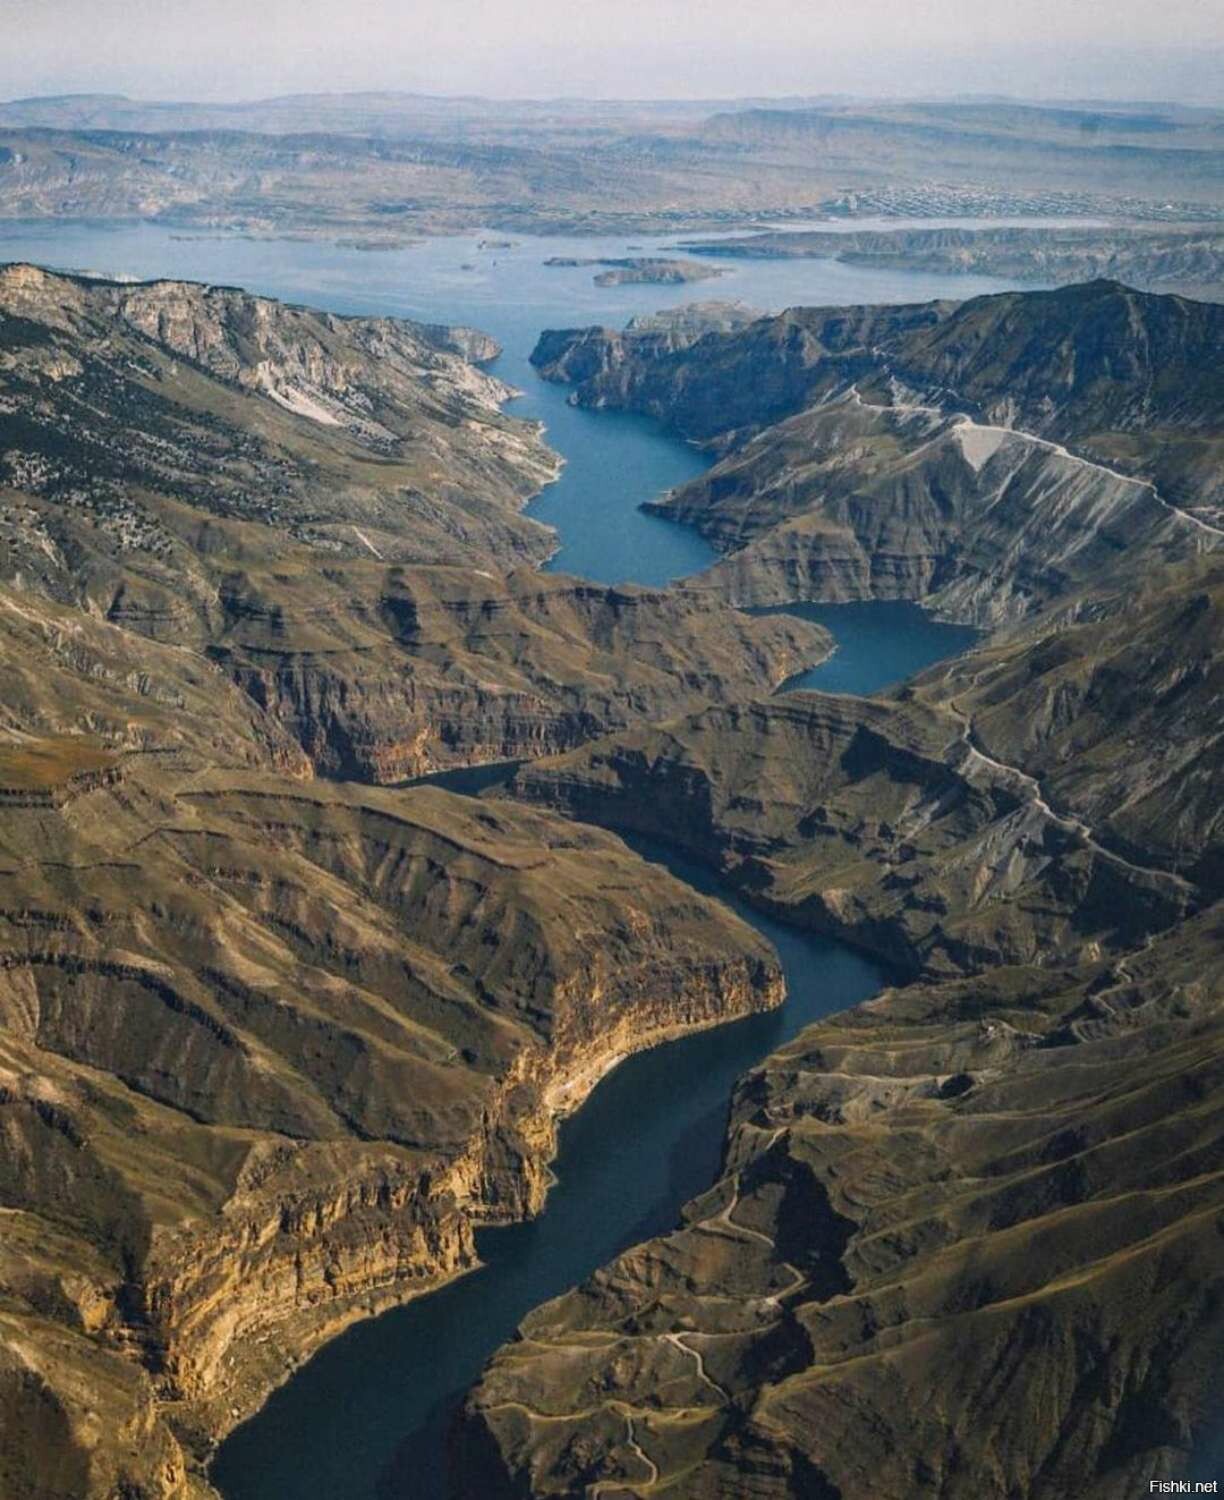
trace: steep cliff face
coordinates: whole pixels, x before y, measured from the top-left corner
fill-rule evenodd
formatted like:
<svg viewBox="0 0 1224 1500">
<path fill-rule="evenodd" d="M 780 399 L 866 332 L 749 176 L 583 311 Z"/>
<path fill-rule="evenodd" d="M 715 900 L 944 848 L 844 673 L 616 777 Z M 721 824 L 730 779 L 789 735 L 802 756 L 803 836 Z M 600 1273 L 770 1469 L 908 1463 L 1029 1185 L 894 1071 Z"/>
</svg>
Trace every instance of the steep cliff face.
<svg viewBox="0 0 1224 1500">
<path fill-rule="evenodd" d="M 726 556 L 699 580 L 738 604 L 768 605 L 806 597 L 833 601 L 879 598 L 919 599 L 939 614 L 986 627 L 1020 618 L 1080 587 L 1122 579 L 1152 561 L 1173 561 L 1221 546 L 1224 534 L 1163 500 L 1149 484 L 1073 454 L 1055 442 L 920 406 L 881 407 L 855 392 L 775 424 L 659 507 L 660 512 L 698 527 Z"/>
<path fill-rule="evenodd" d="M 751 694 L 828 653 L 828 634 L 800 620 L 753 619 L 692 592 L 607 586 L 521 569 L 501 578 L 456 568 L 388 569 L 367 563 L 315 573 L 249 572 L 223 581 L 216 626 L 204 650 L 215 663 L 297 740 L 320 772 L 386 783 L 452 767 L 558 753 L 608 730 L 697 704 Z"/>
<path fill-rule="evenodd" d="M 932 303 L 910 307 L 864 307 L 791 310 L 777 317 L 762 317 L 739 329 L 712 330 L 672 320 L 662 329 L 616 331 L 600 328 L 543 332 L 531 359 L 545 378 L 570 384 L 579 404 L 637 410 L 654 416 L 692 440 L 713 443 L 745 430 L 754 430 L 801 410 L 873 367 L 871 349 L 910 330 L 936 324 L 952 314 L 955 303 Z"/>
<path fill-rule="evenodd" d="M 309 558 L 315 567 L 339 557 L 499 565 L 541 560 L 552 546 L 546 529 L 518 515 L 523 502 L 557 472 L 535 426 L 502 415 L 507 388 L 442 346 L 448 334 L 398 320 L 341 318 L 228 289 L 173 282 L 128 285 L 56 275 L 28 265 L 0 268 L 0 482 L 8 492 L 1 520 L 18 548 L 5 572 L 103 615 L 125 594 L 148 597 L 151 609 L 180 622 L 208 616 L 219 569 L 266 556 Z"/>
<path fill-rule="evenodd" d="M 558 750 L 642 716 L 758 690 L 825 651 L 825 634 L 801 623 L 754 620 L 692 594 L 603 588 L 514 566 L 544 556 L 550 538 L 517 511 L 554 467 L 536 432 L 501 415 L 505 389 L 450 351 L 489 355 L 480 335 L 374 320 L 342 320 L 225 290 L 170 283 L 115 287 L 17 267 L 0 272 L 0 527 L 0 1205 L 6 1224 L 0 1255 L 0 1486 L 21 1494 L 180 1499 L 202 1493 L 200 1459 L 321 1341 L 352 1320 L 434 1287 L 475 1265 L 474 1226 L 533 1215 L 544 1201 L 557 1117 L 578 1104 L 603 1071 L 634 1049 L 781 1002 L 782 978 L 770 948 L 726 911 L 631 855 L 617 840 L 533 811 L 488 808 L 434 789 L 381 791 L 333 779 L 397 780 L 442 767 Z"/>
<path fill-rule="evenodd" d="M 0 1124 L 6 1143 L 0 1189 L 5 1209 L 3 1422 L 25 1445 L 4 1456 L 34 1482 L 80 1494 L 185 1495 L 191 1461 L 321 1340 L 355 1318 L 425 1290 L 474 1265 L 473 1225 L 528 1216 L 542 1206 L 557 1115 L 575 1106 L 611 1061 L 661 1038 L 779 1003 L 783 991 L 775 958 L 749 927 L 629 853 L 616 839 L 513 808 L 489 809 L 434 789 L 395 793 L 291 782 L 263 771 L 193 767 L 190 755 L 85 753 L 78 742 L 21 741 L 0 750 L 5 825 L 0 848 Z"/>
<path fill-rule="evenodd" d="M 809 1029 L 739 1085 L 719 1182 L 687 1206 L 677 1231 L 632 1249 L 577 1289 L 535 1311 L 487 1370 L 466 1409 L 460 1494 L 566 1496 L 594 1486 L 631 1497 L 673 1488 L 686 1496 L 808 1500 L 820 1496 L 1061 1496 L 1074 1492 L 1104 1499 L 1190 1472 L 1196 1442 L 1214 1428 L 1218 1406 L 1224 1163 L 1218 1143 L 1224 1067 L 1224 931 L 1218 909 L 1120 961 L 1053 972 L 1006 968 L 975 980 L 893 992 Z"/>
<path fill-rule="evenodd" d="M 651 412 L 722 455 L 711 471 L 660 502 L 659 511 L 700 529 L 726 557 L 697 581 L 740 604 L 873 598 L 920 598 L 948 616 L 985 625 L 1020 617 L 1081 586 L 1142 572 L 1153 559 L 1174 561 L 1218 548 L 1224 539 L 1220 478 L 1222 392 L 1214 351 L 1224 333 L 1221 307 L 1139 293 L 1104 281 L 1060 290 L 978 298 L 964 304 L 892 309 L 799 309 L 731 331 L 707 333 L 578 331 L 544 336 L 535 355 L 545 375 L 574 384 L 577 401 Z"/>
</svg>

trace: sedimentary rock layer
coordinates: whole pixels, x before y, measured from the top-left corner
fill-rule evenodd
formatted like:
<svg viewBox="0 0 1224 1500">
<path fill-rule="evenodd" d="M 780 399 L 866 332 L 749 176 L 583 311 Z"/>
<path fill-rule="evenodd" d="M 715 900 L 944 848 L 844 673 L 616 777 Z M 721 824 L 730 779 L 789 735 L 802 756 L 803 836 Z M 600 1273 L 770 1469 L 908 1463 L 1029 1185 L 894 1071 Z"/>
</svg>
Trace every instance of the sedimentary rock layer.
<svg viewBox="0 0 1224 1500">
<path fill-rule="evenodd" d="M 810 1029 L 741 1082 L 733 1106 L 721 1179 L 687 1206 L 675 1232 L 630 1250 L 579 1288 L 535 1311 L 491 1365 L 469 1403 L 460 1454 L 462 1495 L 654 1494 L 657 1487 L 700 1500 L 947 1496 L 1110 1497 L 1190 1472 L 1196 1446 L 1218 1412 L 1224 1159 L 1219 1148 L 1224 1057 L 1224 934 L 1218 909 L 1124 959 L 1057 970 L 1001 969 L 974 980 L 895 991 Z"/>
<path fill-rule="evenodd" d="M 603 835 L 533 812 L 488 808 L 434 789 L 398 792 L 289 781 L 266 771 L 192 767 L 189 755 L 91 752 L 76 741 L 21 741 L 0 749 L 0 1131 L 4 1132 L 0 1409 L 5 1487 L 17 1493 L 184 1495 L 192 1463 L 320 1341 L 355 1318 L 430 1288 L 474 1265 L 473 1226 L 534 1214 L 544 1199 L 557 1114 L 575 1106 L 609 1060 L 668 1036 L 778 1003 L 783 992 L 775 958 L 751 929 Z"/>
<path fill-rule="evenodd" d="M 482 335 L 381 319 L 342 319 L 234 291 L 169 281 L 137 286 L 84 281 L 17 265 L 0 272 L 0 575 L 27 614 L 71 605 L 126 631 L 125 659 L 140 657 L 139 637 L 190 650 L 230 680 L 326 774 L 391 782 L 458 765 L 553 752 L 635 719 L 767 687 L 825 652 L 827 636 L 802 622 L 753 621 L 696 597 L 538 577 L 529 567 L 553 549 L 551 532 L 519 514 L 522 502 L 557 470 L 536 429 L 501 414 L 506 388 L 451 351 L 496 352 Z"/>
<path fill-rule="evenodd" d="M 535 430 L 502 416 L 505 388 L 459 357 L 495 352 L 473 331 L 335 318 L 230 291 L 171 283 L 122 287 L 16 267 L 0 272 L 0 526 L 0 1212 L 0 1489 L 17 1494 L 164 1497 L 199 1494 L 206 1450 L 317 1345 L 352 1320 L 438 1285 L 474 1265 L 473 1228 L 536 1213 L 545 1194 L 556 1121 L 618 1057 L 669 1036 L 779 1003 L 782 979 L 770 948 L 731 914 L 631 855 L 616 839 L 534 811 L 490 809 L 433 788 L 399 791 L 352 785 L 561 748 L 640 717 L 758 689 L 824 652 L 827 637 L 803 624 L 754 621 L 698 595 L 600 587 L 532 571 L 552 540 L 518 509 L 556 467 Z"/>
</svg>

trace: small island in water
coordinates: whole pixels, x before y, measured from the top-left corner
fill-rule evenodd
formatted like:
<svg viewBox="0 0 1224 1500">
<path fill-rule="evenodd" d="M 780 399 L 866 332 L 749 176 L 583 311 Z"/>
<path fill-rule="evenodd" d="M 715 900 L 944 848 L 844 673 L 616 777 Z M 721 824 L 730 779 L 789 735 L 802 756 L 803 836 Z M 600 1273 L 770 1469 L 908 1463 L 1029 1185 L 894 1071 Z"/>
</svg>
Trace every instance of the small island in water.
<svg viewBox="0 0 1224 1500">
<path fill-rule="evenodd" d="M 725 269 L 694 260 L 653 257 L 589 258 L 554 256 L 543 262 L 549 268 L 570 268 L 584 266 L 601 266 L 607 268 L 593 276 L 596 286 L 611 286 L 633 284 L 679 285 L 710 279 L 727 274 Z"/>
</svg>

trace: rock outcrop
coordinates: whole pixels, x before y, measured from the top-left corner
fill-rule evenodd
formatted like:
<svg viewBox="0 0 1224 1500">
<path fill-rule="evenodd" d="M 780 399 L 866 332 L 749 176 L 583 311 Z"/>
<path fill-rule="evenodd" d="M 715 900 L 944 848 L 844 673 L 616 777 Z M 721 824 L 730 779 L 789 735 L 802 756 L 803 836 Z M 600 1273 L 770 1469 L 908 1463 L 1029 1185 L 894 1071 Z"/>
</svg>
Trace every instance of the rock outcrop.
<svg viewBox="0 0 1224 1500">
<path fill-rule="evenodd" d="M 615 725 L 760 688 L 825 650 L 825 635 L 802 623 L 757 621 L 692 594 L 600 587 L 519 566 L 546 555 L 550 538 L 518 508 L 555 465 L 536 431 L 501 414 L 505 388 L 450 351 L 489 355 L 480 336 L 377 320 L 343 320 L 213 287 L 109 285 L 17 267 L 0 272 L 0 526 L 0 1215 L 0 1489 L 14 1494 L 182 1500 L 205 1493 L 201 1466 L 213 1443 L 323 1340 L 354 1320 L 441 1284 L 475 1265 L 474 1228 L 535 1214 L 546 1194 L 556 1123 L 618 1058 L 667 1037 L 779 1004 L 784 990 L 776 957 L 751 928 L 606 836 L 537 811 L 488 807 L 434 788 L 395 790 L 353 785 L 571 746 Z"/>
<path fill-rule="evenodd" d="M 0 1421 L 8 1434 L 2 1461 L 16 1492 L 185 1496 L 207 1447 L 321 1341 L 355 1319 L 435 1286 L 474 1265 L 473 1227 L 534 1214 L 546 1195 L 556 1116 L 574 1107 L 611 1060 L 665 1037 L 779 1003 L 783 990 L 775 957 L 751 929 L 603 835 L 533 812 L 488 807 L 432 788 L 398 792 L 289 781 L 262 769 L 197 765 L 189 752 L 109 754 L 72 741 L 20 740 L 0 748 L 3 830 L 0 840 L 0 1189 L 6 1225 L 0 1264 Z"/>
<path fill-rule="evenodd" d="M 1056 970 L 1002 969 L 969 981 L 895 991 L 810 1029 L 742 1081 L 734 1100 L 722 1175 L 670 1234 L 637 1247 L 525 1321 L 521 1340 L 502 1349 L 468 1403 L 460 1454 L 464 1496 L 679 1493 L 694 1500 L 811 1500 L 815 1497 L 1012 1496 L 1052 1500 L 1072 1492 L 1103 1500 L 1190 1472 L 1197 1442 L 1214 1430 L 1219 1406 L 1224 1165 L 1219 1146 L 1224 1075 L 1224 930 L 1218 908 L 1124 959 Z"/>
<path fill-rule="evenodd" d="M 529 570 L 553 549 L 552 532 L 519 514 L 523 501 L 557 470 L 536 429 L 501 414 L 506 387 L 440 346 L 489 355 L 484 337 L 382 319 L 343 319 L 227 290 L 173 282 L 124 285 L 73 279 L 18 265 L 0 272 L 0 573 L 37 611 L 67 605 L 126 630 L 125 657 L 140 653 L 136 637 L 188 648 L 245 690 L 266 719 L 287 731 L 320 773 L 389 782 L 466 764 L 559 751 L 634 720 L 766 688 L 827 651 L 827 635 L 802 622 L 753 620 L 685 594 L 598 587 Z"/>
</svg>

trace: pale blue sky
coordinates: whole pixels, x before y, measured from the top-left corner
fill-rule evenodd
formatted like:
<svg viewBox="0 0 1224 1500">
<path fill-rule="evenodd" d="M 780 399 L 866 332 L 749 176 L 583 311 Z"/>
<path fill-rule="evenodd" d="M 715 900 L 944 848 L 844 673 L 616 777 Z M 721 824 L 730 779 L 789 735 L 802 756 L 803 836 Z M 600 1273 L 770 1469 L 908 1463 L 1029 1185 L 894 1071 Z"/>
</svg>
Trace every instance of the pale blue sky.
<svg viewBox="0 0 1224 1500">
<path fill-rule="evenodd" d="M 697 97 L 833 92 L 914 93 L 968 91 L 1054 96 L 1173 97 L 1224 103 L 1224 4 L 1215 0 L 943 0 L 499 0 L 0 0 L 5 45 L 0 55 L 0 97 L 67 91 L 115 91 L 146 98 L 239 98 L 302 90 L 370 88 L 509 96 Z"/>
</svg>

